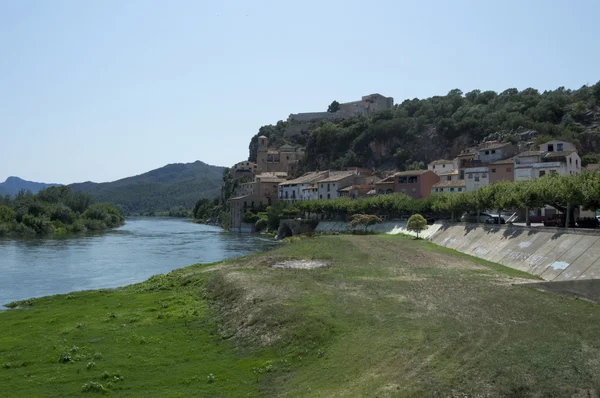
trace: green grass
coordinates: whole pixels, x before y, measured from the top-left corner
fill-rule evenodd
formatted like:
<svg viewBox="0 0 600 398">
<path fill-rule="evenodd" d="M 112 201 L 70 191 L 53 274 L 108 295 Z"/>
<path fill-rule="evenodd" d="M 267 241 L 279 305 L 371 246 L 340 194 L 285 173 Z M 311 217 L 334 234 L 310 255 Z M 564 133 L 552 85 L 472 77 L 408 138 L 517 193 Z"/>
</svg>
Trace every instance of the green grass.
<svg viewBox="0 0 600 398">
<path fill-rule="evenodd" d="M 275 250 L 209 266 L 192 266 L 121 289 L 82 292 L 34 300 L 28 308 L 0 313 L 0 388 L 4 396 L 62 396 L 105 394 L 112 396 L 502 396 L 593 396 L 600 392 L 600 308 L 596 305 L 513 284 L 533 276 L 418 240 L 385 236 L 337 236 L 295 239 Z M 312 270 L 271 269 L 269 265 L 283 259 L 321 259 L 331 266 Z"/>
</svg>

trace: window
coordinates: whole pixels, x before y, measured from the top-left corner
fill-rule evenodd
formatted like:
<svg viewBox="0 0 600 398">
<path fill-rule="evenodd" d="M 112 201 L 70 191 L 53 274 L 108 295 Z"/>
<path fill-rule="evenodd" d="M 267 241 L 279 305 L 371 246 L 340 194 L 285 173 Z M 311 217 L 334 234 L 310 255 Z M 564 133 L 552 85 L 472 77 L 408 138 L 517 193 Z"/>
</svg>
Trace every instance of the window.
<svg viewBox="0 0 600 398">
<path fill-rule="evenodd" d="M 435 188 L 435 192 L 439 192 L 439 189 L 437 188 Z"/>
<path fill-rule="evenodd" d="M 327 191 L 330 191 L 330 185 L 328 182 L 327 187 Z"/>
<path fill-rule="evenodd" d="M 325 187 L 324 186 L 324 184 L 321 184 L 321 188 Z"/>
<path fill-rule="evenodd" d="M 468 175 L 468 179 L 473 179 L 473 174 L 469 173 Z"/>
<path fill-rule="evenodd" d="M 512 168 L 511 167 L 507 167 L 509 168 L 506 168 L 507 173 L 508 172 L 512 172 Z"/>
<path fill-rule="evenodd" d="M 483 178 L 487 178 L 487 173 L 482 173 L 481 177 Z"/>
<path fill-rule="evenodd" d="M 480 177 L 479 176 L 475 176 L 474 180 L 476 181 L 474 182 L 479 182 L 480 181 Z"/>
<path fill-rule="evenodd" d="M 572 158 L 569 158 L 569 163 L 572 164 Z"/>
<path fill-rule="evenodd" d="M 408 183 L 416 183 L 417 181 L 417 176 L 412 176 L 408 177 Z"/>
<path fill-rule="evenodd" d="M 461 192 L 462 190 L 463 189 L 459 187 L 458 190 L 458 192 Z"/>
<path fill-rule="evenodd" d="M 578 159 L 575 160 L 576 167 L 578 167 Z"/>
<path fill-rule="evenodd" d="M 491 153 L 494 154 L 496 153 L 496 150 L 492 150 Z"/>
<path fill-rule="evenodd" d="M 402 184 L 407 183 L 407 177 L 399 177 L 398 180 L 399 183 Z"/>
<path fill-rule="evenodd" d="M 447 181 L 451 181 L 451 176 L 447 176 Z"/>
<path fill-rule="evenodd" d="M 484 154 L 489 155 L 490 154 L 489 150 L 484 152 L 486 153 Z"/>
<path fill-rule="evenodd" d="M 557 146 L 557 151 L 563 151 L 563 145 L 562 143 L 558 143 Z"/>
<path fill-rule="evenodd" d="M 454 192 L 454 188 L 450 188 L 450 192 Z"/>
<path fill-rule="evenodd" d="M 545 172 L 544 170 L 540 170 L 539 173 L 539 177 L 541 177 L 545 176 Z"/>
<path fill-rule="evenodd" d="M 495 167 L 494 169 L 493 167 L 491 170 L 492 173 L 495 173 L 496 171 Z"/>
<path fill-rule="evenodd" d="M 321 195 L 319 195 L 319 199 L 323 199 L 323 196 Z"/>
<path fill-rule="evenodd" d="M 553 152 L 554 150 L 554 145 L 552 144 L 548 144 L 547 147 L 547 151 L 549 152 Z"/>
<path fill-rule="evenodd" d="M 328 193 L 327 195 L 327 199 L 330 199 L 330 194 Z"/>
<path fill-rule="evenodd" d="M 445 164 L 443 164 L 442 167 L 445 168 Z"/>
</svg>

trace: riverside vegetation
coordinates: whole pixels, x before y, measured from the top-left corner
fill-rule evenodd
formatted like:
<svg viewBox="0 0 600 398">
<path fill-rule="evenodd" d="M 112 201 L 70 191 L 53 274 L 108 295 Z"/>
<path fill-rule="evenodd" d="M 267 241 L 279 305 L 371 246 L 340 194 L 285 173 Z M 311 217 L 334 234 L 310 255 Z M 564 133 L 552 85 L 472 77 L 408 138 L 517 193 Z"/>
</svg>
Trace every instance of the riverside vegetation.
<svg viewBox="0 0 600 398">
<path fill-rule="evenodd" d="M 99 231 L 120 226 L 124 223 L 124 218 L 118 208 L 110 204 L 92 203 L 91 197 L 87 194 L 79 192 L 74 192 L 67 186 L 43 188 L 36 194 L 22 190 L 13 198 L 7 195 L 0 198 L 0 235 L 38 235 L 61 234 L 70 232 Z"/>
<path fill-rule="evenodd" d="M 113 290 L 84 291 L 12 303 L 9 307 L 28 307 L 0 313 L 4 333 L 0 336 L 0 384 L 4 396 L 71 396 L 106 392 L 110 396 L 425 396 L 595 396 L 600 392 L 599 339 L 600 318 L 597 305 L 514 284 L 534 278 L 527 274 L 442 248 L 422 240 L 396 236 L 369 235 L 365 236 L 333 235 L 297 238 L 275 250 L 209 265 L 196 265 L 153 277 L 145 282 Z M 329 267 L 314 269 L 276 269 L 276 263 L 318 259 Z"/>
</svg>

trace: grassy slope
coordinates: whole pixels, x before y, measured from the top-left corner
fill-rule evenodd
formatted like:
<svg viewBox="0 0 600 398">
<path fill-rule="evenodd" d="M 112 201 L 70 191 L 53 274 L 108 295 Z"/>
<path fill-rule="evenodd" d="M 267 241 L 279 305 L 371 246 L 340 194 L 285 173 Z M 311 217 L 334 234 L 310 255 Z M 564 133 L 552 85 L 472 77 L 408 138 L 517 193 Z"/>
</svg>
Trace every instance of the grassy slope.
<svg viewBox="0 0 600 398">
<path fill-rule="evenodd" d="M 207 267 L 193 266 L 119 290 L 82 292 L 36 300 L 30 309 L 0 313 L 4 333 L 0 337 L 0 390 L 21 396 L 52 396 L 77 395 L 84 383 L 96 380 L 116 396 L 249 396 L 270 395 L 299 396 L 419 396 L 426 395 L 553 396 L 586 395 L 600 392 L 600 311 L 595 305 L 510 284 L 528 275 L 412 239 L 378 236 L 328 236 L 303 239 L 270 252 L 225 262 L 207 273 Z M 285 258 L 317 258 L 326 260 L 332 267 L 315 270 L 272 270 L 267 265 Z M 71 362 L 61 365 L 59 357 L 70 350 Z M 208 383 L 207 374 L 213 373 L 216 381 Z M 123 376 L 123 381 L 113 381 L 116 374 Z M 87 362 L 94 362 L 95 366 L 87 370 Z"/>
</svg>

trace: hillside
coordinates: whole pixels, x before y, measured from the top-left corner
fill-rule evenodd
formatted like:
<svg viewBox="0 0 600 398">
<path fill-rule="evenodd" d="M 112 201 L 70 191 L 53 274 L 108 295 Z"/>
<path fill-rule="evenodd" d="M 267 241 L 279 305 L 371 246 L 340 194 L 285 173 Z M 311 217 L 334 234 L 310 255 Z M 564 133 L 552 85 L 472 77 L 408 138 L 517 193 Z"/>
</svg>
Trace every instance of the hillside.
<svg viewBox="0 0 600 398">
<path fill-rule="evenodd" d="M 38 192 L 42 189 L 53 186 L 60 186 L 61 184 L 42 183 L 24 180 L 18 177 L 11 176 L 7 178 L 5 182 L 0 183 L 0 195 L 15 195 L 21 190 L 25 190 L 30 191 L 34 194 Z"/>
<path fill-rule="evenodd" d="M 124 212 L 128 214 L 153 212 L 154 211 L 167 211 L 173 207 L 180 206 L 191 209 L 200 197 L 213 198 L 220 194 L 223 169 L 222 167 L 208 165 L 200 161 L 192 163 L 183 163 L 170 164 L 143 174 L 107 183 L 98 183 L 88 182 L 72 184 L 69 186 L 74 190 L 89 193 L 95 202 L 107 202 L 121 206 Z"/>
<path fill-rule="evenodd" d="M 600 153 L 600 81 L 592 86 L 584 86 L 577 90 L 570 90 L 563 87 L 541 93 L 532 87 L 521 91 L 511 88 L 500 92 L 475 90 L 465 93 L 458 89 L 452 90 L 446 95 L 427 98 L 406 100 L 391 109 L 374 113 L 371 117 L 359 117 L 338 122 L 313 122 L 305 133 L 290 134 L 294 129 L 294 122 L 281 121 L 274 125 L 263 126 L 250 142 L 249 160 L 256 159 L 257 137 L 263 135 L 269 137 L 269 144 L 275 146 L 286 142 L 306 145 L 306 156 L 300 171 L 349 166 L 366 166 L 382 169 L 415 167 L 414 162 L 427 163 L 438 158 L 452 158 L 469 146 L 487 140 L 496 140 L 518 142 L 523 146 L 538 137 L 538 141 L 549 136 L 572 141 L 579 147 L 580 155 Z"/>
</svg>

